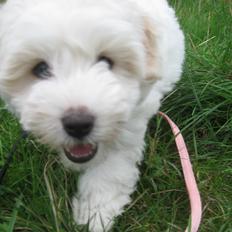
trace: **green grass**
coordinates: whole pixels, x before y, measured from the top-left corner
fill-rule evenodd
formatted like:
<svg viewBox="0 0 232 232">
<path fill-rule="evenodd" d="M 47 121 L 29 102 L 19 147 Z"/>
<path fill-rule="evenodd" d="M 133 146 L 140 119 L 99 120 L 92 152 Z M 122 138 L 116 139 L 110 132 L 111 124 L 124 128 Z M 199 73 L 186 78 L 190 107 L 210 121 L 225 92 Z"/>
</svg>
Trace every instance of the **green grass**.
<svg viewBox="0 0 232 232">
<path fill-rule="evenodd" d="M 189 148 L 194 170 L 197 177 L 203 203 L 203 218 L 200 231 L 205 232 L 227 232 L 232 231 L 232 70 L 232 42 L 231 38 L 232 12 L 230 0 L 175 0 L 170 1 L 176 9 L 186 36 L 186 62 L 183 77 L 174 91 L 165 98 L 162 108 L 181 128 Z M 57 162 L 54 155 L 48 149 L 37 144 L 31 138 L 21 142 L 20 147 L 8 172 L 3 186 L 0 187 L 0 232 L 16 231 L 51 232 L 87 231 L 86 228 L 77 228 L 72 221 L 69 198 L 75 190 L 76 186 L 74 174 L 67 172 Z M 133 195 L 133 201 L 127 208 L 125 213 L 116 220 L 116 225 L 112 231 L 135 232 L 160 232 L 183 231 L 188 222 L 189 212 L 189 206 L 178 156 L 175 147 L 171 133 L 167 125 L 158 117 L 154 117 L 151 121 L 146 140 L 147 144 L 144 162 L 141 166 L 141 176 L 137 190 Z M 17 122 L 2 106 L 0 110 L 0 165 L 4 162 L 6 154 L 18 136 L 19 132 L 19 126 Z"/>
</svg>

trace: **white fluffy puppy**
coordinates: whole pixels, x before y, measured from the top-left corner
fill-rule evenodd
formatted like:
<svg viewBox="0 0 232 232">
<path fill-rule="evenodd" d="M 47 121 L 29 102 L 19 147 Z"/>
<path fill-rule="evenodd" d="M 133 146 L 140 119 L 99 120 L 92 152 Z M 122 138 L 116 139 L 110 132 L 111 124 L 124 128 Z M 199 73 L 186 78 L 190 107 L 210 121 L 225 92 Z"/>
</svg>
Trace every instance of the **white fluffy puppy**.
<svg viewBox="0 0 232 232">
<path fill-rule="evenodd" d="M 73 199 L 73 213 L 75 221 L 79 224 L 85 224 L 89 222 L 90 232 L 108 231 L 111 227 L 114 217 L 122 213 L 124 206 L 130 202 L 130 194 L 134 191 L 139 175 L 137 164 L 141 161 L 143 156 L 144 136 L 148 120 L 159 109 L 161 97 L 173 88 L 173 84 L 180 78 L 184 56 L 184 38 L 173 11 L 165 0 L 38 0 L 8 0 L 0 9 L 0 93 L 11 111 L 18 117 L 25 130 L 29 131 L 42 142 L 49 145 L 61 154 L 61 159 L 66 166 L 82 172 L 78 186 L 78 192 Z"/>
</svg>

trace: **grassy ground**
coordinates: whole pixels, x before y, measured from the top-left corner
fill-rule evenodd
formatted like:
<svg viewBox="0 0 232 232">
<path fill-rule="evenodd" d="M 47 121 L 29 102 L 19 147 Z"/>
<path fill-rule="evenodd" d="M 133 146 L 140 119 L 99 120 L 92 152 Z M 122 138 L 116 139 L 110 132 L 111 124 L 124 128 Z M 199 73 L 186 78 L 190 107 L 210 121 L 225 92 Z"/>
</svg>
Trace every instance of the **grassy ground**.
<svg viewBox="0 0 232 232">
<path fill-rule="evenodd" d="M 228 232 L 232 230 L 232 94 L 231 49 L 232 45 L 231 38 L 232 12 L 230 0 L 175 0 L 170 1 L 176 9 L 186 35 L 187 51 L 187 58 L 183 78 L 173 93 L 166 97 L 162 109 L 170 115 L 181 127 L 190 151 L 194 169 L 197 177 L 203 201 L 204 211 L 200 232 Z M 55 155 L 37 144 L 31 138 L 21 142 L 20 147 L 8 172 L 3 186 L 0 186 L 0 232 L 7 232 L 15 231 L 54 232 L 86 231 L 86 229 L 76 228 L 72 222 L 68 198 L 75 189 L 75 182 L 73 174 L 67 172 L 55 161 Z M 141 176 L 136 193 L 133 194 L 133 201 L 127 208 L 123 216 L 119 217 L 113 230 L 115 232 L 168 232 L 182 231 L 188 222 L 189 206 L 181 172 L 178 158 L 170 131 L 165 123 L 154 116 L 147 134 L 147 146 L 145 154 L 145 160 L 141 168 Z M 19 126 L 15 119 L 10 116 L 2 106 L 0 110 L 0 165 L 5 159 L 5 155 L 19 134 Z"/>
</svg>

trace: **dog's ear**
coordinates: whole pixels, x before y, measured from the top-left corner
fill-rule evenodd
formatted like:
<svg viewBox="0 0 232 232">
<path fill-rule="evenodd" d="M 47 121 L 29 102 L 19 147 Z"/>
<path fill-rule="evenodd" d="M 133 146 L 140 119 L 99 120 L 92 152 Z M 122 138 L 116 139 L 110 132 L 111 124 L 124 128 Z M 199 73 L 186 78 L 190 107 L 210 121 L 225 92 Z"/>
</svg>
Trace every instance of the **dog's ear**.
<svg viewBox="0 0 232 232">
<path fill-rule="evenodd" d="M 145 81 L 148 82 L 155 82 L 160 79 L 161 79 L 160 70 L 160 61 L 159 57 L 157 53 L 158 52 L 157 47 L 157 38 L 154 24 L 152 23 L 152 19 L 151 19 L 148 17 L 144 17 L 143 21 L 144 41 L 143 40 L 145 50 L 146 66 L 146 72 Z"/>
</svg>

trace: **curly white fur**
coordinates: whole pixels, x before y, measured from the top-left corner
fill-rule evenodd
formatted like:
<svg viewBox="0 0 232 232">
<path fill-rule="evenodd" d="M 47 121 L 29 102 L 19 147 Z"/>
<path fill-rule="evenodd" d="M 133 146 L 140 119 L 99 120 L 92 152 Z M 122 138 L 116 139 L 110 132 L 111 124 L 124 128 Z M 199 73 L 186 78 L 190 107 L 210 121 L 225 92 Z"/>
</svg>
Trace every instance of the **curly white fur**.
<svg viewBox="0 0 232 232">
<path fill-rule="evenodd" d="M 0 9 L 0 94 L 10 109 L 19 119 L 25 129 L 33 133 L 39 140 L 60 152 L 63 163 L 70 168 L 83 171 L 78 184 L 78 192 L 73 199 L 73 213 L 75 221 L 79 224 L 90 223 L 90 231 L 95 232 L 108 231 L 112 226 L 113 218 L 123 212 L 123 207 L 130 202 L 130 194 L 134 191 L 139 175 L 137 164 L 141 161 L 144 142 L 144 136 L 148 120 L 160 108 L 160 101 L 164 94 L 171 90 L 176 82 L 180 78 L 184 56 L 184 37 L 180 29 L 173 10 L 165 0 L 67 0 L 9 0 Z M 85 140 L 99 144 L 98 152 L 93 160 L 83 164 L 76 164 L 67 159 L 63 151 L 63 147 L 75 144 L 76 141 L 65 133 L 60 118 L 67 109 L 86 106 L 95 115 L 96 121 L 93 131 Z M 30 70 L 41 60 L 45 60 L 52 67 L 53 77 L 43 80 L 36 78 Z M 97 57 L 102 54 L 111 58 L 115 64 L 112 71 L 102 62 L 97 62 Z"/>
</svg>

